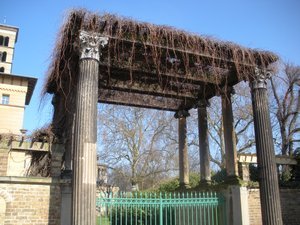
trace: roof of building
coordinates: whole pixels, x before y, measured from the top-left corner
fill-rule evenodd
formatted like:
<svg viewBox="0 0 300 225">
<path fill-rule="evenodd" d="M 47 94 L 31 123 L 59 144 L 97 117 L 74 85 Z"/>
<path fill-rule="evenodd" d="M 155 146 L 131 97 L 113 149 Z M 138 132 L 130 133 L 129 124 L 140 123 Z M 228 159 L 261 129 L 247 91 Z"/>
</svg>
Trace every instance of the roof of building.
<svg viewBox="0 0 300 225">
<path fill-rule="evenodd" d="M 14 26 L 4 24 L 0 24 L 0 30 L 3 29 L 4 30 L 15 31 L 16 33 L 16 37 L 15 42 L 17 42 L 18 36 L 18 34 L 19 28 Z"/>
</svg>

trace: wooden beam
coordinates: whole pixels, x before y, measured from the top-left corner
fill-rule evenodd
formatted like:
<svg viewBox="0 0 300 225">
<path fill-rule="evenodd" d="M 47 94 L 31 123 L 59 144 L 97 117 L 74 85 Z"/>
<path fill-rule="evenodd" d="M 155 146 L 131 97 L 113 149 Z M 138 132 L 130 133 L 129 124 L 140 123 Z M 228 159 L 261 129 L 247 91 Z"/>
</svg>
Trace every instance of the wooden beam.
<svg viewBox="0 0 300 225">
<path fill-rule="evenodd" d="M 218 74 L 214 74 L 208 67 L 205 71 L 201 71 L 201 75 L 199 69 L 195 69 L 189 73 L 182 72 L 180 73 L 171 70 L 166 72 L 165 70 L 160 71 L 158 76 L 158 71 L 152 70 L 149 68 L 143 68 L 139 67 L 136 63 L 130 67 L 122 65 L 114 65 L 114 63 L 107 59 L 104 59 L 100 64 L 100 71 L 105 75 L 109 70 L 110 72 L 109 76 L 118 73 L 119 71 L 127 73 L 134 73 L 139 74 L 140 77 L 158 77 L 163 78 L 168 80 L 173 79 L 183 83 L 202 84 L 210 84 L 219 85 L 227 79 L 232 73 L 232 71 L 227 70 L 220 68 L 215 68 L 216 71 L 219 71 Z M 144 67 L 146 62 L 139 62 L 142 63 Z"/>
<path fill-rule="evenodd" d="M 178 99 L 193 99 L 197 98 L 197 90 L 192 91 L 188 89 L 183 89 L 185 88 L 180 89 L 177 87 L 172 86 L 169 84 L 165 84 L 164 88 L 162 85 L 152 83 L 133 81 L 122 81 L 115 79 L 110 79 L 109 83 L 103 80 L 100 84 L 99 88 L 102 89 L 107 89 L 125 91 L 135 93 L 145 94 L 164 97 L 168 97 Z"/>
<path fill-rule="evenodd" d="M 99 89 L 98 101 L 102 103 L 114 104 L 130 106 L 148 108 L 170 111 L 175 111 L 183 109 L 191 109 L 194 105 L 194 101 L 190 99 L 183 100 L 165 97 L 155 96 L 129 92 L 104 89 Z"/>
</svg>

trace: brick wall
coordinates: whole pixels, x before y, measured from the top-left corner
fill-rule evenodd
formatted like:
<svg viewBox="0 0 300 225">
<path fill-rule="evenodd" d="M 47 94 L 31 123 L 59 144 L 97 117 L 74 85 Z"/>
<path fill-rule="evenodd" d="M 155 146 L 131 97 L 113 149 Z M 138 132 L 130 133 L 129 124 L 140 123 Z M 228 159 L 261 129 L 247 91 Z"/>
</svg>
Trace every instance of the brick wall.
<svg viewBox="0 0 300 225">
<path fill-rule="evenodd" d="M 5 193 L 6 197 L 11 199 L 6 202 L 6 210 L 5 214 L 4 225 L 60 225 L 60 212 L 61 198 L 60 185 L 57 179 L 45 178 L 6 177 L 0 177 L 0 198 L 5 199 L 1 194 Z"/>
<path fill-rule="evenodd" d="M 248 195 L 249 213 L 250 225 L 262 225 L 261 209 L 260 202 L 260 196 L 259 189 L 248 189 Z"/>
<path fill-rule="evenodd" d="M 284 225 L 299 225 L 300 223 L 300 190 L 298 189 L 281 189 L 280 191 L 281 203 L 283 222 Z M 249 189 L 248 201 L 249 203 L 249 209 L 250 225 L 261 225 L 262 223 L 261 215 L 260 198 L 259 189 Z"/>
</svg>

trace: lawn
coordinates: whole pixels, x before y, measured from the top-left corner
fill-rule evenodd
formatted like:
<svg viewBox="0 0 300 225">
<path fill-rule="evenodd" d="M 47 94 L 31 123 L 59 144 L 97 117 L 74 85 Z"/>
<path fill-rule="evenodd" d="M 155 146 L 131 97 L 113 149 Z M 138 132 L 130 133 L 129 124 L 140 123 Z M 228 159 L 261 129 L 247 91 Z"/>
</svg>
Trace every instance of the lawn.
<svg viewBox="0 0 300 225">
<path fill-rule="evenodd" d="M 109 225 L 110 223 L 109 222 L 109 218 L 107 217 L 102 217 L 98 216 L 96 220 L 96 225 Z"/>
</svg>

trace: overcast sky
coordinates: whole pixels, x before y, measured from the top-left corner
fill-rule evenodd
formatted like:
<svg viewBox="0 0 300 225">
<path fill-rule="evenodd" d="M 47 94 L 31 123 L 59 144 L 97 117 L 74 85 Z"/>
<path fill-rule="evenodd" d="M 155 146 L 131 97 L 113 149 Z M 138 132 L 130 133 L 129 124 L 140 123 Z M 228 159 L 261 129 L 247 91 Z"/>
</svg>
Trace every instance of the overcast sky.
<svg viewBox="0 0 300 225">
<path fill-rule="evenodd" d="M 219 39 L 236 43 L 248 47 L 272 51 L 277 54 L 284 60 L 300 66 L 300 0 L 221 0 L 217 1 L 209 0 L 203 1 L 199 0 L 185 1 L 150 0 L 146 1 L 140 0 L 68 0 L 9 0 L 1 1 L 0 12 L 0 23 L 20 27 L 15 53 L 12 73 L 36 77 L 38 81 L 31 103 L 26 109 L 24 123 L 24 127 L 30 131 L 41 126 L 46 123 L 51 121 L 52 114 L 50 101 L 43 102 L 43 108 L 39 108 L 41 91 L 47 69 L 50 63 L 50 58 L 58 31 L 68 10 L 79 7 L 86 8 L 92 11 L 113 13 L 141 21 L 176 27 L 190 32 L 212 36 Z"/>
</svg>

